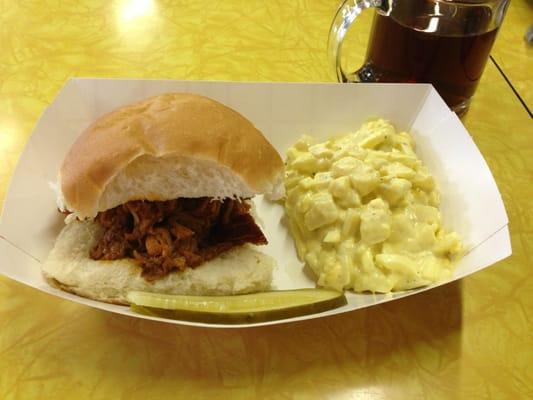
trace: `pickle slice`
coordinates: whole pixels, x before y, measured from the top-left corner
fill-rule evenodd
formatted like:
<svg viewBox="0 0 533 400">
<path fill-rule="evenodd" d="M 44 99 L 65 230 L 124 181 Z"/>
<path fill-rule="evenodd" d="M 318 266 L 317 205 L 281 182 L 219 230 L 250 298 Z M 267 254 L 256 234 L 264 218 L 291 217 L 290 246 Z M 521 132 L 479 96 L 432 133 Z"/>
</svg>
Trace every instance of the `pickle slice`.
<svg viewBox="0 0 533 400">
<path fill-rule="evenodd" d="M 250 324 L 290 318 L 303 315 L 318 313 L 345 305 L 347 301 L 343 293 L 325 289 L 298 289 L 294 290 L 268 291 L 251 294 L 227 296 L 206 296 L 168 295 L 145 292 L 133 291 L 128 293 L 127 297 L 133 311 L 139 313 L 152 316 L 188 321 L 225 324 Z"/>
</svg>

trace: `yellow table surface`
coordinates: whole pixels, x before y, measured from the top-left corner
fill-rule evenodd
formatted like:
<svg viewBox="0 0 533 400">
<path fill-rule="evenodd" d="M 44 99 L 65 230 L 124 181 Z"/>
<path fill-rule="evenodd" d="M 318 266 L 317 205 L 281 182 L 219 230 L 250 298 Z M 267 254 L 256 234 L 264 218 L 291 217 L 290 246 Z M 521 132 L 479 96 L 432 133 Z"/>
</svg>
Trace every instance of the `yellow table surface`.
<svg viewBox="0 0 533 400">
<path fill-rule="evenodd" d="M 533 112 L 533 43 L 529 43 L 524 39 L 526 31 L 533 26 L 533 1 L 519 0 L 513 0 L 507 12 L 506 17 L 498 34 L 498 40 L 493 49 L 492 56 L 495 62 L 501 67 L 503 72 L 511 82 L 517 93 L 524 102 L 531 112 Z"/>
<path fill-rule="evenodd" d="M 473 104 L 464 121 L 491 168 L 502 193 L 509 217 L 513 248 L 513 256 L 464 280 L 395 302 L 329 318 L 262 328 L 229 330 L 182 327 L 114 315 L 57 299 L 0 276 L 0 399 L 56 398 L 61 399 L 259 398 L 334 399 L 533 398 L 533 273 L 533 129 L 531 118 L 493 63 L 489 63 Z M 285 81 L 330 81 L 325 51 L 327 32 L 338 0 L 292 1 L 100 1 L 12 1 L 0 1 L 0 199 L 4 199 L 9 178 L 37 119 L 69 76 Z M 360 22 L 353 47 L 356 59 L 364 54 L 364 40 L 370 19 Z M 532 61 L 525 57 L 524 78 L 508 73 L 524 84 L 523 94 L 532 93 L 525 74 Z M 533 23 L 532 13 L 525 0 L 514 0 L 510 7 L 526 11 Z M 501 52 L 503 70 L 512 63 L 513 53 Z M 510 27 L 524 13 L 510 12 L 505 24 Z"/>
</svg>

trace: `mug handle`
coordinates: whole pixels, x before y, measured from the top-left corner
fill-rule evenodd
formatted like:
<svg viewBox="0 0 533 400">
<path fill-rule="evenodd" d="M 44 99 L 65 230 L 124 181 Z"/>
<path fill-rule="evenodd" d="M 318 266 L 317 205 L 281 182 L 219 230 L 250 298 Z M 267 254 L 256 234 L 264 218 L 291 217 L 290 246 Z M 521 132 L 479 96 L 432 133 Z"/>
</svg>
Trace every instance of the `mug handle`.
<svg viewBox="0 0 533 400">
<path fill-rule="evenodd" d="M 343 40 L 349 28 L 355 19 L 362 11 L 371 7 L 381 8 L 388 2 L 385 0 L 345 0 L 338 9 L 330 28 L 328 43 L 328 55 L 330 64 L 339 82 L 342 82 L 347 79 L 347 74 L 343 71 L 341 63 L 342 46 Z M 355 73 L 353 81 L 358 82 L 360 81 Z"/>
</svg>

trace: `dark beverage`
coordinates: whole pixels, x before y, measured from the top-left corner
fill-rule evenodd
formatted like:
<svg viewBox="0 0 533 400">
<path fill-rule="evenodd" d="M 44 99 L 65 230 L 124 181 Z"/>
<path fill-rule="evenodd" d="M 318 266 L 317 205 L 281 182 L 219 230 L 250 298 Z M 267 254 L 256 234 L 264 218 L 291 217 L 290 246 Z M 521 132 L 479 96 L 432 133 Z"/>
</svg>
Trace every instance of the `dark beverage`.
<svg viewBox="0 0 533 400">
<path fill-rule="evenodd" d="M 490 26 L 491 15 L 482 11 L 464 15 L 462 19 L 449 20 L 441 16 L 429 15 L 422 17 L 411 17 L 415 12 L 411 9 L 406 11 L 409 16 L 405 18 L 376 14 L 374 22 L 365 64 L 356 74 L 362 82 L 409 82 L 432 83 L 436 89 L 450 107 L 461 113 L 461 107 L 465 109 L 479 82 L 497 33 L 497 28 Z"/>
</svg>

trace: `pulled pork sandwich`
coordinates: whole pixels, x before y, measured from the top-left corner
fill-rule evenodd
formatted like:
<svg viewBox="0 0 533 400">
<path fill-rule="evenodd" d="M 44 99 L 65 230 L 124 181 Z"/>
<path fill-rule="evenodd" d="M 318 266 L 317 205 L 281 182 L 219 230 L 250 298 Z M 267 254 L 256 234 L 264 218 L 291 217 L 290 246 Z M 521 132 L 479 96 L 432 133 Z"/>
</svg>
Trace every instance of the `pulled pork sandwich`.
<svg viewBox="0 0 533 400">
<path fill-rule="evenodd" d="M 276 197 L 281 187 L 283 163 L 278 153 L 254 126 L 236 111 L 208 98 L 192 94 L 170 93 L 120 108 L 102 117 L 85 130 L 70 149 L 59 171 L 57 189 L 59 210 L 67 214 L 66 223 L 43 267 L 43 273 L 49 282 L 67 291 L 97 300 L 127 305 L 126 296 L 129 290 L 138 290 L 172 294 L 221 295 L 247 293 L 270 288 L 274 260 L 257 250 L 257 246 L 267 244 L 267 239 L 255 221 L 249 199 L 262 193 Z"/>
</svg>

